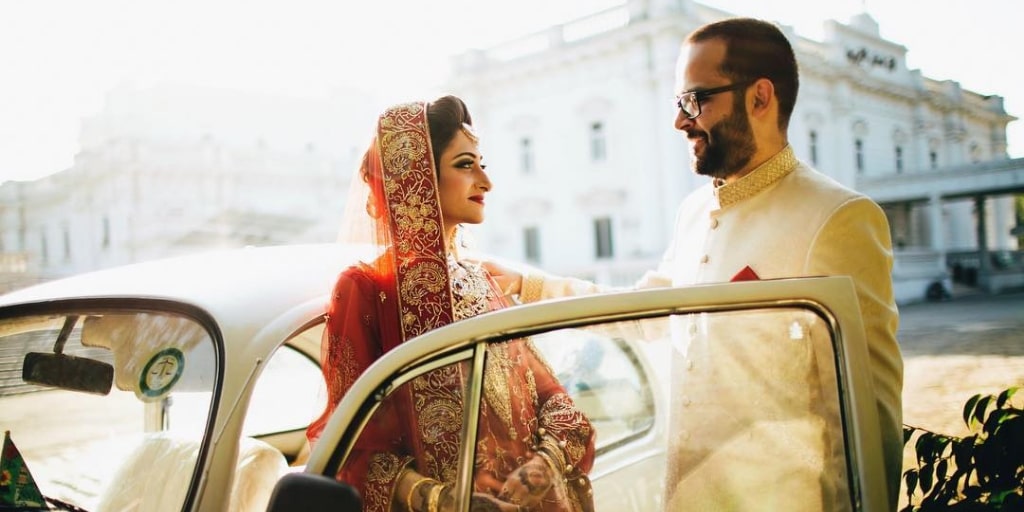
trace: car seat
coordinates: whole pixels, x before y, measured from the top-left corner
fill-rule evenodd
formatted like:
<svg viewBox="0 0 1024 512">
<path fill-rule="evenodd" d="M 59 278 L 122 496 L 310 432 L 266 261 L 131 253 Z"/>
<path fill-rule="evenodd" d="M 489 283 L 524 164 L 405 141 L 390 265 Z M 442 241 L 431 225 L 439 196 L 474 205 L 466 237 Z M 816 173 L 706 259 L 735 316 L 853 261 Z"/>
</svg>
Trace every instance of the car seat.
<svg viewBox="0 0 1024 512">
<path fill-rule="evenodd" d="M 166 432 L 147 435 L 125 460 L 100 498 L 97 508 L 98 512 L 148 512 L 181 511 L 196 464 L 200 445 L 198 440 L 178 437 Z M 229 512 L 252 512 L 265 510 L 273 488 L 279 477 L 287 472 L 287 463 L 280 451 L 265 442 L 246 437 L 241 440 L 230 497 Z"/>
</svg>

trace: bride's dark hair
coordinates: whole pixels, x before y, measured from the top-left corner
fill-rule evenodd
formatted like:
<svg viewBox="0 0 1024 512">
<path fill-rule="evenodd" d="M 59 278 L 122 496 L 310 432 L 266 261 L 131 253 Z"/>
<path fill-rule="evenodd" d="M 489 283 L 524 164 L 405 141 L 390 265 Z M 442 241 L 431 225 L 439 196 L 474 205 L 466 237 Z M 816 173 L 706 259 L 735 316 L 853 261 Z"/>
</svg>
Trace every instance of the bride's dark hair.
<svg viewBox="0 0 1024 512">
<path fill-rule="evenodd" d="M 434 164 L 436 171 L 440 169 L 439 159 L 444 150 L 451 142 L 457 132 L 462 129 L 464 124 L 472 126 L 472 118 L 465 103 L 457 96 L 447 95 L 429 103 L 427 109 L 427 117 Z"/>
</svg>

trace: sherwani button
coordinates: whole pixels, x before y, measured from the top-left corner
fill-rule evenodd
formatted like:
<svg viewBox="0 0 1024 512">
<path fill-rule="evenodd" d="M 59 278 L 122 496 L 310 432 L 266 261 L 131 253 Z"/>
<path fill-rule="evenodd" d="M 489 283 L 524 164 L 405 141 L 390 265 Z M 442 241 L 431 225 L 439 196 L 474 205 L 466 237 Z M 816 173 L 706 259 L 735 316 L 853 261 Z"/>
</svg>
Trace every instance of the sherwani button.
<svg viewBox="0 0 1024 512">
<path fill-rule="evenodd" d="M 710 226 L 712 229 L 716 229 L 719 225 L 719 220 L 716 218 L 712 218 L 711 221 Z"/>
<path fill-rule="evenodd" d="M 703 255 L 700 261 L 702 262 L 700 263 L 708 263 L 709 260 L 709 256 L 705 254 L 706 255 Z"/>
</svg>

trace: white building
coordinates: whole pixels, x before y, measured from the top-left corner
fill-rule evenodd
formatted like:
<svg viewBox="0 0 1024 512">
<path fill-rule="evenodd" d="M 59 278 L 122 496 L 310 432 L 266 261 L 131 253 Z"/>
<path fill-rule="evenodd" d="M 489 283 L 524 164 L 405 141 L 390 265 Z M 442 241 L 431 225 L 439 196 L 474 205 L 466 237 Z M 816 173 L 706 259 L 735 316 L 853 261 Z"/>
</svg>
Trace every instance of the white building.
<svg viewBox="0 0 1024 512">
<path fill-rule="evenodd" d="M 143 89 L 124 87 L 109 92 L 102 112 L 82 122 L 79 151 L 71 168 L 32 182 L 7 182 L 0 187 L 0 250 L 7 287 L 106 267 L 206 249 L 299 242 L 329 242 L 335 239 L 351 174 L 365 145 L 376 112 L 365 95 L 341 90 L 332 98 L 319 101 L 248 94 L 232 91 L 167 84 Z"/>
<path fill-rule="evenodd" d="M 685 138 L 673 128 L 675 65 L 681 41 L 694 28 L 731 14 L 687 0 L 631 0 L 622 5 L 489 49 L 465 54 L 456 59 L 451 88 L 468 102 L 484 141 L 485 154 L 497 192 L 490 199 L 488 223 L 476 233 L 486 247 L 504 257 L 530 260 L 546 270 L 627 284 L 656 263 L 667 244 L 676 207 L 683 196 L 707 180 L 690 172 Z M 865 13 L 844 24 L 828 20 L 823 41 L 809 40 L 784 27 L 796 50 L 801 72 L 801 88 L 788 133 L 797 156 L 848 186 L 865 191 L 886 207 L 898 251 L 894 275 L 898 301 L 922 300 L 929 284 L 939 281 L 950 287 L 945 258 L 948 252 L 968 251 L 976 260 L 979 235 L 984 231 L 988 250 L 1017 251 L 1017 238 L 1009 235 L 1016 222 L 1012 195 L 1024 192 L 1024 161 L 1008 161 L 1005 126 L 1016 118 L 1005 113 L 1001 96 L 984 96 L 961 89 L 957 82 L 931 80 L 906 67 L 906 47 L 880 38 L 878 25 Z M 996 175 L 1010 186 L 977 187 L 980 175 Z M 976 197 L 986 197 L 980 204 L 986 221 L 979 232 L 975 217 Z M 993 287 L 1024 284 L 1019 275 Z M 891 195 L 897 183 L 908 190 Z"/>
<path fill-rule="evenodd" d="M 165 85 L 143 89 L 124 87 L 110 91 L 103 111 L 82 123 L 80 151 L 72 167 L 40 180 L 0 184 L 0 289 L 104 267 L 215 247 L 334 241 L 350 177 L 370 135 L 379 104 L 365 94 L 346 90 L 319 101 Z M 669 241 L 676 204 L 706 179 L 690 172 L 685 138 L 673 128 L 674 68 L 681 40 L 695 27 L 730 14 L 687 0 L 631 0 L 622 5 L 489 49 L 457 57 L 448 90 L 465 98 L 472 112 L 497 194 L 489 195 L 488 222 L 472 229 L 482 248 L 500 256 L 529 261 L 549 271 L 626 285 L 655 264 Z M 1006 124 L 1016 119 L 1004 111 L 1001 97 L 966 92 L 956 82 L 931 80 L 906 67 L 906 47 L 880 38 L 877 24 L 865 14 L 845 24 L 828 20 L 823 41 L 809 40 L 787 29 L 801 66 L 801 90 L 790 128 L 790 141 L 799 156 L 834 178 L 875 198 L 887 210 L 898 252 L 894 273 L 898 301 L 922 300 L 930 283 L 941 282 L 949 289 L 953 275 L 991 290 L 1024 284 L 1017 241 L 1013 194 L 1024 194 L 1024 161 L 1006 158 Z"/>
</svg>

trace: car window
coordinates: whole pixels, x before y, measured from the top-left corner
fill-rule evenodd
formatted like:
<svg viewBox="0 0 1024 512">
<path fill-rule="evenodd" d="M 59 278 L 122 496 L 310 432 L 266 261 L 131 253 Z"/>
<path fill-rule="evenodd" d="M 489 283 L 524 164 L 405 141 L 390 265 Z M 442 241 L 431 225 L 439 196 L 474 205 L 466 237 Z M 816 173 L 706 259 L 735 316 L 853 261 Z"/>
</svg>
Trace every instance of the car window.
<svg viewBox="0 0 1024 512">
<path fill-rule="evenodd" d="M 533 336 L 532 341 L 550 365 L 561 384 L 577 406 L 581 408 L 600 434 L 596 445 L 598 452 L 608 450 L 635 437 L 643 435 L 653 428 L 656 413 L 655 396 L 656 384 L 643 366 L 642 358 L 636 351 L 653 347 L 639 347 L 621 337 L 580 329 L 563 329 Z"/>
<path fill-rule="evenodd" d="M 27 316 L 0 320 L 0 408 L 3 412 L 2 429 L 9 433 L 1 465 L 11 478 L 4 483 L 19 487 L 13 494 L 33 502 L 42 496 L 89 510 L 123 510 L 130 506 L 140 510 L 180 510 L 188 494 L 207 425 L 217 373 L 216 350 L 211 336 L 198 322 L 178 314 L 159 312 L 115 313 L 106 310 Z"/>
<path fill-rule="evenodd" d="M 252 393 L 243 429 L 243 435 L 255 437 L 284 432 L 305 429 L 313 419 L 324 410 L 326 399 L 326 388 L 320 368 L 317 362 L 293 346 L 287 344 L 280 347 L 269 360 L 257 380 Z M 313 336 L 318 340 L 323 328 L 321 324 L 310 331 L 299 336 Z"/>
<path fill-rule="evenodd" d="M 757 508 L 769 503 L 772 510 L 849 510 L 851 506 L 835 375 L 836 361 L 829 330 L 819 317 L 802 309 L 780 309 L 676 315 L 667 321 L 613 322 L 582 329 L 555 330 L 532 336 L 531 341 L 553 366 L 560 385 L 586 417 L 581 422 L 564 409 L 554 414 L 540 411 L 530 434 L 564 487 L 543 495 L 543 499 L 573 509 L 592 495 L 597 510 L 708 510 Z M 548 402 L 542 370 L 520 362 L 501 372 L 489 367 L 502 359 L 488 357 L 481 410 L 495 409 L 486 390 L 508 388 L 511 376 L 525 368 L 532 372 L 538 394 L 532 398 L 542 410 Z M 573 433 L 589 428 L 595 430 L 594 462 L 588 463 L 584 447 L 574 446 Z M 492 476 L 502 482 L 517 467 L 508 463 Z M 475 459 L 479 463 L 493 459 L 479 440 Z M 515 415 L 519 422 L 534 421 L 529 412 Z M 658 383 L 667 365 L 672 382 Z M 483 476 L 478 470 L 475 491 L 483 490 Z M 664 427 L 656 432 L 656 414 L 661 414 Z M 552 426 L 561 423 L 561 434 L 552 435 Z M 661 394 L 658 386 L 670 386 L 671 393 Z M 481 413 L 481 430 L 490 418 Z M 490 352 L 504 344 L 493 343 Z M 507 395 L 495 392 L 498 401 Z"/>
</svg>

